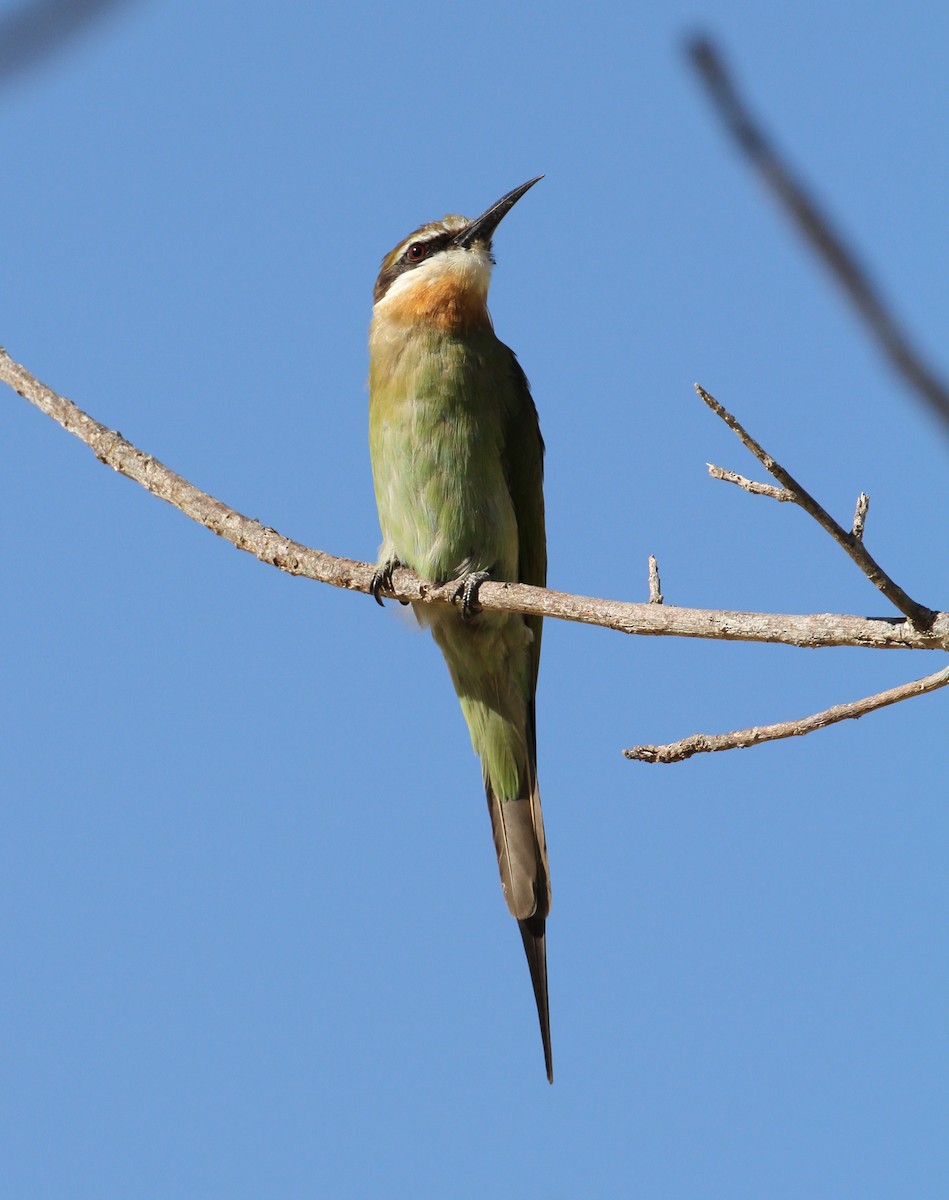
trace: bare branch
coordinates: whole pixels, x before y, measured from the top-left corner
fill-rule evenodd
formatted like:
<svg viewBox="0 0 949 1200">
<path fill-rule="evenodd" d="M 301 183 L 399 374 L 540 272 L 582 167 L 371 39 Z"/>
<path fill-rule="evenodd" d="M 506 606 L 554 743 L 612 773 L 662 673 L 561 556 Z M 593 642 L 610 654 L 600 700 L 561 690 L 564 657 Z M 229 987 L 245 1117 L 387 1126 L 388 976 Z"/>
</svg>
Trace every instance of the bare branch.
<svg viewBox="0 0 949 1200">
<path fill-rule="evenodd" d="M 852 537 L 857 541 L 862 541 L 866 520 L 868 513 L 870 498 L 868 494 L 861 492 L 858 497 L 855 510 L 851 533 Z"/>
<path fill-rule="evenodd" d="M 750 494 L 767 496 L 781 502 L 794 502 L 794 496 L 786 488 L 778 488 L 773 485 L 765 484 L 753 481 L 735 472 L 707 463 L 708 472 L 712 478 L 735 484 Z"/>
<path fill-rule="evenodd" d="M 697 38 L 689 45 L 689 56 L 724 124 L 804 238 L 838 281 L 864 320 L 881 350 L 896 370 L 942 421 L 949 429 L 949 388 L 923 360 L 872 284 L 866 271 L 810 195 L 779 156 L 739 94 L 712 42 L 706 38 Z"/>
<path fill-rule="evenodd" d="M 663 605 L 664 598 L 661 591 L 661 584 L 659 574 L 657 561 L 654 555 L 650 555 L 648 561 L 649 604 Z"/>
<path fill-rule="evenodd" d="M 479 590 L 479 604 L 485 609 L 543 616 L 601 626 L 630 634 L 776 643 L 812 648 L 844 645 L 885 649 L 949 649 L 949 613 L 940 613 L 929 629 L 920 629 L 900 618 L 874 618 L 829 614 L 792 615 L 732 612 L 597 599 L 518 584 L 485 581 Z M 91 448 L 99 459 L 242 550 L 287 573 L 342 588 L 369 593 L 375 565 L 336 557 L 296 542 L 224 505 L 87 415 L 72 402 L 49 389 L 0 349 L 0 379 Z M 439 588 L 402 567 L 393 573 L 393 586 L 385 594 L 414 603 L 450 604 L 456 589 L 452 581 Z"/>
<path fill-rule="evenodd" d="M 750 436 L 737 419 L 697 383 L 695 389 L 702 399 L 737 435 L 748 450 L 761 462 L 771 475 L 789 491 L 794 502 L 816 520 L 827 533 L 840 545 L 874 585 L 919 628 L 924 629 L 930 627 L 936 616 L 935 612 L 916 602 L 892 580 L 866 550 L 861 540 L 842 528 L 818 502 L 769 454 Z"/>
<path fill-rule="evenodd" d="M 623 751 L 625 758 L 651 763 L 671 763 L 683 761 L 696 754 L 751 747 L 769 741 L 805 735 L 842 720 L 859 718 L 869 713 L 912 697 L 932 692 L 949 684 L 949 666 L 933 674 L 850 703 L 837 705 L 802 719 L 715 735 L 695 734 L 674 743 L 659 746 L 641 745 Z"/>
</svg>

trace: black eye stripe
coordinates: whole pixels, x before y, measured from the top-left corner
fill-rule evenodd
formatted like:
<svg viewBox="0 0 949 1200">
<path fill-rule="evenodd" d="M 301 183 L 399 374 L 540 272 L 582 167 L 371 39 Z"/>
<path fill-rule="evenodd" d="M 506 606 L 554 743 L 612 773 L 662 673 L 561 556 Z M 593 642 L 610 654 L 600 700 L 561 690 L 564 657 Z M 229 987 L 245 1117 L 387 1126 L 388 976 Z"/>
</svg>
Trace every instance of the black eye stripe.
<svg viewBox="0 0 949 1200">
<path fill-rule="evenodd" d="M 452 235 L 447 233 L 425 240 L 412 242 L 403 255 L 400 261 L 404 260 L 407 266 L 413 266 L 443 249 L 452 239 Z M 417 248 L 424 248 L 424 253 L 417 257 L 413 257 L 412 252 Z"/>
<path fill-rule="evenodd" d="M 378 302 L 386 293 L 396 278 L 403 273 L 416 267 L 429 260 L 432 256 L 445 249 L 452 241 L 455 235 L 449 231 L 426 239 L 422 238 L 413 240 L 392 266 L 381 272 L 374 290 L 374 301 Z M 426 252 L 416 258 L 410 257 L 414 247 L 425 247 Z"/>
</svg>

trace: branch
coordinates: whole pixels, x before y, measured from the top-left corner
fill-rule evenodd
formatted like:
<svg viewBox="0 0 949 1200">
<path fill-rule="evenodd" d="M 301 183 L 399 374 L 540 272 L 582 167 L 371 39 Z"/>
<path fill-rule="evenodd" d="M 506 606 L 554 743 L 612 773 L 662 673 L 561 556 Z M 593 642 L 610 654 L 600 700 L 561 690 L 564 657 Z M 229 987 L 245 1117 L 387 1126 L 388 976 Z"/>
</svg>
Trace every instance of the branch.
<svg viewBox="0 0 949 1200">
<path fill-rule="evenodd" d="M 893 581 L 865 549 L 862 539 L 862 521 L 856 530 L 848 533 L 827 512 L 787 471 L 750 436 L 739 422 L 713 397 L 696 383 L 695 388 L 701 398 L 737 435 L 745 446 L 783 486 L 789 496 L 778 496 L 777 499 L 790 499 L 816 520 L 845 551 L 875 586 L 920 629 L 930 628 L 937 616 L 934 611 L 916 602 Z M 744 481 L 747 489 L 769 494 L 767 486 Z M 719 469 L 710 467 L 710 471 L 714 476 Z M 744 477 L 737 476 L 733 481 L 737 482 Z"/>
<path fill-rule="evenodd" d="M 68 44 L 89 25 L 125 0 L 33 0 L 0 17 L 0 86 L 29 70 Z"/>
<path fill-rule="evenodd" d="M 794 502 L 794 495 L 785 488 L 779 488 L 751 480 L 732 471 L 707 463 L 708 473 L 712 478 L 735 484 L 750 494 L 767 496 L 780 502 Z"/>
<path fill-rule="evenodd" d="M 779 156 L 739 94 L 713 44 L 707 38 L 696 38 L 689 47 L 689 56 L 724 124 L 804 238 L 839 282 L 868 327 L 883 353 L 902 377 L 949 429 L 949 388 L 923 360 L 870 281 L 868 274 L 806 190 Z"/>
<path fill-rule="evenodd" d="M 805 735 L 842 720 L 855 719 L 892 704 L 939 689 L 949 684 L 949 666 L 935 673 L 857 701 L 835 706 L 802 719 L 715 735 L 695 734 L 674 743 L 659 746 L 639 745 L 623 751 L 625 758 L 650 763 L 672 763 L 686 760 L 695 754 L 750 747 L 764 742 Z"/>
<path fill-rule="evenodd" d="M 660 605 L 664 603 L 664 597 L 661 591 L 661 583 L 658 568 L 657 559 L 651 554 L 648 559 L 648 575 L 649 603 Z"/>
<path fill-rule="evenodd" d="M 568 594 L 526 585 L 487 581 L 479 589 L 479 605 L 484 609 L 555 618 L 595 625 L 630 634 L 774 643 L 813 648 L 845 646 L 885 649 L 949 649 L 949 612 L 941 613 L 927 630 L 897 618 L 874 618 L 836 614 L 789 615 L 682 608 L 665 604 L 621 602 Z M 44 385 L 0 348 L 0 379 L 92 449 L 97 458 L 238 548 L 289 574 L 368 594 L 375 568 L 372 564 L 336 557 L 294 541 L 224 505 L 80 410 L 76 405 Z M 438 587 L 402 567 L 393 573 L 393 586 L 385 594 L 414 603 L 451 604 L 455 588 L 451 582 Z"/>
<path fill-rule="evenodd" d="M 852 524 L 851 535 L 857 541 L 862 541 L 867 516 L 869 509 L 870 498 L 868 494 L 861 492 L 858 496 L 855 508 L 855 512 Z"/>
</svg>

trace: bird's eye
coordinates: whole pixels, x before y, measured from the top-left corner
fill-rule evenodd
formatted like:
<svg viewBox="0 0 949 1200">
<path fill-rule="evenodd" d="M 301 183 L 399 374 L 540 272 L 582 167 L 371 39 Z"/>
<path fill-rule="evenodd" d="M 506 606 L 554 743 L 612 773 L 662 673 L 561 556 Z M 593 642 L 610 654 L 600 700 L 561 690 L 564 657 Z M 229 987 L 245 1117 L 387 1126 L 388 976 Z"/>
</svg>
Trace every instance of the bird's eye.
<svg viewBox="0 0 949 1200">
<path fill-rule="evenodd" d="M 410 245 L 405 255 L 406 259 L 411 263 L 417 263 L 422 261 L 426 256 L 428 252 L 428 247 L 426 243 L 422 242 L 417 242 Z"/>
</svg>

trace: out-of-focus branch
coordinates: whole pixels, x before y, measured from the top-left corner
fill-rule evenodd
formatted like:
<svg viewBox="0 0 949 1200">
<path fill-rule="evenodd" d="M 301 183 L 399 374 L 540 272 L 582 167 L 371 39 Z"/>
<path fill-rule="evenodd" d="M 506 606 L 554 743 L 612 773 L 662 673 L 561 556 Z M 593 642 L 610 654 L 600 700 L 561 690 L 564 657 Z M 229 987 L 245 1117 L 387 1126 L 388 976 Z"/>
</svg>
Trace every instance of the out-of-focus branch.
<svg viewBox="0 0 949 1200">
<path fill-rule="evenodd" d="M 845 719 L 855 719 L 886 706 L 945 687 L 949 682 L 949 666 L 933 674 L 856 701 L 835 706 L 802 719 L 715 735 L 695 734 L 674 743 L 662 745 L 638 745 L 622 752 L 629 759 L 651 763 L 671 763 L 683 761 L 696 754 L 749 747 L 769 741 L 804 735 Z"/>
<path fill-rule="evenodd" d="M 692 41 L 688 48 L 689 56 L 722 121 L 802 235 L 836 278 L 864 320 L 881 349 L 896 370 L 949 429 L 949 387 L 923 360 L 906 333 L 885 305 L 865 270 L 828 219 L 779 155 L 737 90 L 717 50 L 709 39 L 701 37 Z"/>
<path fill-rule="evenodd" d="M 485 609 L 550 617 L 602 626 L 631 634 L 777 643 L 812 648 L 844 645 L 871 648 L 949 650 L 949 613 L 941 613 L 928 629 L 917 629 L 908 621 L 895 618 L 870 618 L 837 614 L 794 615 L 694 609 L 656 603 L 633 603 L 590 598 L 522 585 L 487 581 L 479 588 L 479 605 Z M 295 542 L 224 505 L 86 414 L 66 398 L 51 390 L 0 349 L 0 379 L 89 447 L 99 460 L 131 479 L 237 547 L 286 572 L 341 588 L 370 593 L 374 565 L 333 556 Z M 451 582 L 439 588 L 402 567 L 394 572 L 389 596 L 414 603 L 449 604 L 456 589 Z"/>
<path fill-rule="evenodd" d="M 840 545 L 872 583 L 902 612 L 920 629 L 929 628 L 938 614 L 914 600 L 897 584 L 888 575 L 865 549 L 862 539 L 862 527 L 859 535 L 845 530 L 743 427 L 718 401 L 697 383 L 694 387 L 701 398 L 736 434 L 745 446 L 762 464 L 789 494 L 788 498 L 812 516 L 831 537 Z M 756 485 L 745 489 L 762 491 L 766 485 Z M 711 473 L 720 479 L 723 475 L 710 468 Z"/>
<path fill-rule="evenodd" d="M 65 46 L 97 19 L 126 3 L 130 0 L 34 0 L 0 16 L 0 87 L 34 68 L 52 54 Z"/>
</svg>

